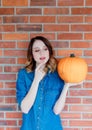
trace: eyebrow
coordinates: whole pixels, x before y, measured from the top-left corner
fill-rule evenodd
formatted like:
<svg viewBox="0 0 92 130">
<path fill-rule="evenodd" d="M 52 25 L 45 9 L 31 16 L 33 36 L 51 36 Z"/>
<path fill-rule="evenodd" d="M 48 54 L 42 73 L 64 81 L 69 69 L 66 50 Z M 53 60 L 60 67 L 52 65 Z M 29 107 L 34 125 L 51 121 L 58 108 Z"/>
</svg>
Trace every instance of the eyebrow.
<svg viewBox="0 0 92 130">
<path fill-rule="evenodd" d="M 38 47 L 33 47 L 33 49 L 41 49 Z M 47 46 L 43 46 L 43 48 L 46 47 L 47 49 Z"/>
</svg>

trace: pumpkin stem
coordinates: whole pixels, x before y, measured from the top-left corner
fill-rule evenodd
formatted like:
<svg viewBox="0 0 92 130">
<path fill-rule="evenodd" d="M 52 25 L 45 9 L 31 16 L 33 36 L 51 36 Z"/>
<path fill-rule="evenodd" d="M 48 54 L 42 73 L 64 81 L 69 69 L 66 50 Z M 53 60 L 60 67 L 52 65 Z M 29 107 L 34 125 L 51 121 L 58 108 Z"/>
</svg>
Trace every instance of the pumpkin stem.
<svg viewBox="0 0 92 130">
<path fill-rule="evenodd" d="M 74 53 L 73 53 L 69 55 L 71 56 L 69 57 L 75 57 Z"/>
</svg>

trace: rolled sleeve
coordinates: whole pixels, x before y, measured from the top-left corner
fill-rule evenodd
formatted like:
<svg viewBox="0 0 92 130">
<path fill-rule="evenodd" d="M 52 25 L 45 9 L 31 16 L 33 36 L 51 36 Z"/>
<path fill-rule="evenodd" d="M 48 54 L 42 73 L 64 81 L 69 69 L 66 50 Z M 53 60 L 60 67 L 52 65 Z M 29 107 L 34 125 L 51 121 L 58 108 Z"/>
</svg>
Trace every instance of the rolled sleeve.
<svg viewBox="0 0 92 130">
<path fill-rule="evenodd" d="M 18 75 L 16 85 L 16 98 L 19 105 L 20 106 L 22 101 L 26 94 L 27 93 L 26 90 L 25 78 L 24 71 L 22 68 L 18 73 Z"/>
</svg>

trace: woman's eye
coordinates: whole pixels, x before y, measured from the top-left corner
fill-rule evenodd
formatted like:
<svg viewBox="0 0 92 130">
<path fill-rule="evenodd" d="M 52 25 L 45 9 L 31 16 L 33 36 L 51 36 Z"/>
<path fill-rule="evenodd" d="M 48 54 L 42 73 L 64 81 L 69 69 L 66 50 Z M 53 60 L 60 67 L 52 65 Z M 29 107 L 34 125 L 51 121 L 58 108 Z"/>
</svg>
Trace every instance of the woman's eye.
<svg viewBox="0 0 92 130">
<path fill-rule="evenodd" d="M 39 52 L 41 50 L 35 50 L 35 52 Z"/>
<path fill-rule="evenodd" d="M 43 49 L 46 51 L 49 49 L 45 48 Z"/>
</svg>

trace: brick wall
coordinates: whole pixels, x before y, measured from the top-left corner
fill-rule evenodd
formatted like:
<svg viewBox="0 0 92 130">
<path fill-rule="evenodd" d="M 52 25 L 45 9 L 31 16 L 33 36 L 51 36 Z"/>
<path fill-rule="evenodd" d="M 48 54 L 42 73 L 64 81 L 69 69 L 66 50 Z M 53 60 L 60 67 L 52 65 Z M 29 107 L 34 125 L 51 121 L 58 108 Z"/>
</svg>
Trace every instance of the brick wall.
<svg viewBox="0 0 92 130">
<path fill-rule="evenodd" d="M 16 93 L 15 87 L 17 72 L 19 68 L 23 67 L 26 60 L 26 52 L 29 41 L 31 37 L 38 35 L 42 35 L 46 37 L 51 41 L 54 48 L 56 58 L 60 58 L 68 55 L 72 52 L 81 57 L 85 59 L 88 64 L 88 74 L 86 79 L 83 85 L 75 87 L 71 87 L 68 92 L 67 97 L 66 104 L 64 109 L 61 114 L 64 130 L 92 130 L 92 0 L 14 0 L 0 0 L 0 130 L 19 130 L 21 123 L 21 113 L 18 108 L 16 101 L 15 93 Z"/>
</svg>

